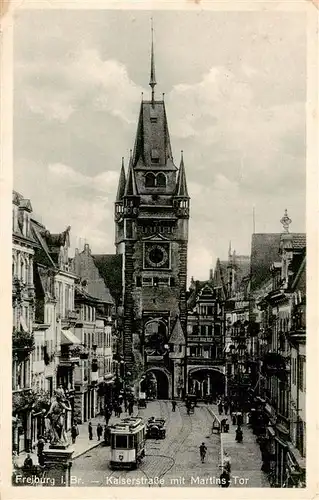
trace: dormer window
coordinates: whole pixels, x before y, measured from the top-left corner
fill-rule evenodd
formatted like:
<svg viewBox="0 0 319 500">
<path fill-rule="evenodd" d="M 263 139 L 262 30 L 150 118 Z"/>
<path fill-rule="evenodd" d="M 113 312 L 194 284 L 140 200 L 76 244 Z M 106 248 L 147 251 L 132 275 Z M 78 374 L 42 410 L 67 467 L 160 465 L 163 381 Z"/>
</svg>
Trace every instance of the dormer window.
<svg viewBox="0 0 319 500">
<path fill-rule="evenodd" d="M 159 163 L 159 151 L 157 149 L 153 148 L 151 151 L 151 159 L 152 163 Z"/>
</svg>

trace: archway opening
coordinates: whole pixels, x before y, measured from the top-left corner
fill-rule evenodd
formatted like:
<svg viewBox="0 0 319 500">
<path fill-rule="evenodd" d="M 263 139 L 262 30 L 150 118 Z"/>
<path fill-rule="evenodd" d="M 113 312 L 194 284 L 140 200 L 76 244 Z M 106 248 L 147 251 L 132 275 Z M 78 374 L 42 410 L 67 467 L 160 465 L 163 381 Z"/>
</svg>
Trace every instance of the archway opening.
<svg viewBox="0 0 319 500">
<path fill-rule="evenodd" d="M 202 368 L 195 371 L 190 372 L 188 376 L 188 392 L 191 394 L 196 394 L 198 398 L 205 398 L 209 396 L 215 400 L 219 395 L 224 395 L 225 391 L 225 375 L 221 372 L 217 370 Z"/>
<path fill-rule="evenodd" d="M 146 397 L 149 399 L 169 399 L 169 382 L 167 374 L 163 371 L 158 369 L 153 369 L 147 371 L 144 379 L 140 386 L 142 391 L 146 393 Z"/>
</svg>

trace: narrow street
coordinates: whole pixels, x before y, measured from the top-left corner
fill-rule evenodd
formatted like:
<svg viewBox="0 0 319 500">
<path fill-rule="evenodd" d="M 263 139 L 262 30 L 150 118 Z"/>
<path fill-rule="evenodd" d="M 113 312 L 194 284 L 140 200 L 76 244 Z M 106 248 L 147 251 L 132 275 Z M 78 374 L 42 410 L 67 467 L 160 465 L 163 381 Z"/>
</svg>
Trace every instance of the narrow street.
<svg viewBox="0 0 319 500">
<path fill-rule="evenodd" d="M 139 415 L 146 419 L 151 416 L 166 418 L 167 425 L 167 434 L 165 440 L 146 440 L 146 457 L 138 470 L 132 471 L 113 471 L 109 469 L 110 448 L 101 445 L 91 450 L 74 460 L 72 470 L 72 486 L 193 486 L 219 486 L 214 482 L 220 475 L 219 463 L 220 437 L 211 433 L 213 418 L 205 405 L 199 405 L 195 410 L 194 414 L 188 416 L 184 403 L 179 403 L 174 414 L 172 410 L 170 401 L 155 401 L 148 404 L 147 408 L 139 410 Z M 205 463 L 201 464 L 199 456 L 199 446 L 204 441 L 208 449 Z"/>
</svg>

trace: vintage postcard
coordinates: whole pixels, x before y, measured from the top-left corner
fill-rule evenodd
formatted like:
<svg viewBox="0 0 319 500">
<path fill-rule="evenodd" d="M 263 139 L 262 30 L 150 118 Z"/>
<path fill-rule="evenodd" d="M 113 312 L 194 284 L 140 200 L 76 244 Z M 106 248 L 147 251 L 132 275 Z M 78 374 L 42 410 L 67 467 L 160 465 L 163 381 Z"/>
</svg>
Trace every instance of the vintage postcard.
<svg viewBox="0 0 319 500">
<path fill-rule="evenodd" d="M 6 102 L 2 111 L 4 153 L 2 219 L 6 226 L 2 264 L 7 288 L 3 296 L 8 344 L 3 355 L 4 384 L 13 381 L 3 392 L 4 498 L 65 497 L 142 498 L 151 486 L 153 496 L 173 495 L 182 498 L 225 496 L 221 488 L 237 498 L 275 497 L 310 498 L 316 493 L 316 370 L 317 236 L 318 192 L 316 136 L 318 10 L 312 2 L 223 2 L 127 3 L 53 2 L 9 4 L 3 15 L 3 60 L 8 71 L 2 79 Z"/>
</svg>

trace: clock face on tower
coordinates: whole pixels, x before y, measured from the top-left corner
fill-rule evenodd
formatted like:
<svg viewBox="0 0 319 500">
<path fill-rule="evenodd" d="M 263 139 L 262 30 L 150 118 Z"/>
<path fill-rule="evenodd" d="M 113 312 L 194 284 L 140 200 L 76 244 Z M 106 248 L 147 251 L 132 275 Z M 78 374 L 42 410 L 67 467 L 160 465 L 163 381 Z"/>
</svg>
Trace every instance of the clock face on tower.
<svg viewBox="0 0 319 500">
<path fill-rule="evenodd" d="M 144 266 L 150 268 L 169 268 L 169 245 L 160 243 L 154 243 L 150 244 L 145 244 L 145 259 Z"/>
</svg>

